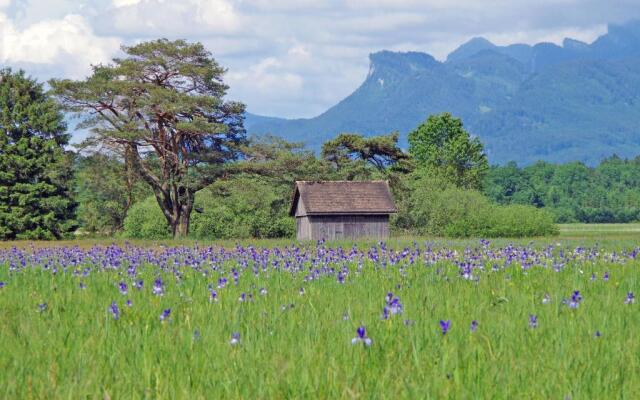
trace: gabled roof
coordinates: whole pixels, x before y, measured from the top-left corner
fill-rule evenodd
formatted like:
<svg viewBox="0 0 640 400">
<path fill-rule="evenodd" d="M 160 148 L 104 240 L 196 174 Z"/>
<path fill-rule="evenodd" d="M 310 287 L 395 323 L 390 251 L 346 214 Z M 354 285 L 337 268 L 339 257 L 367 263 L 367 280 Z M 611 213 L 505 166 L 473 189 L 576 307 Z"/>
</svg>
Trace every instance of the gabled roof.
<svg viewBox="0 0 640 400">
<path fill-rule="evenodd" d="M 299 181 L 296 182 L 292 205 L 290 211 L 291 216 L 295 216 L 300 201 L 302 204 L 301 215 L 357 214 L 370 214 L 377 215 L 393 213 L 397 212 L 387 181 L 323 181 L 319 182 Z"/>
</svg>

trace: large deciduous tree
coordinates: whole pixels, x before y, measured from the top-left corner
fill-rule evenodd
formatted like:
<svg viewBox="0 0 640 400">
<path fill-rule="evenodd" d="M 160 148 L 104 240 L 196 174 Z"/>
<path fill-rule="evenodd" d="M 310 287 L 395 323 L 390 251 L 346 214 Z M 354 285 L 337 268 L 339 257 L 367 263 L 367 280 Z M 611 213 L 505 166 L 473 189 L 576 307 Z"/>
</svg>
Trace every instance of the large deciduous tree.
<svg viewBox="0 0 640 400">
<path fill-rule="evenodd" d="M 418 168 L 426 168 L 445 178 L 457 186 L 462 188 L 481 189 L 483 179 L 488 170 L 488 161 L 482 144 L 477 137 L 473 138 L 464 128 L 461 120 L 447 113 L 430 116 L 426 121 L 409 134 L 409 153 L 414 157 Z"/>
<path fill-rule="evenodd" d="M 106 148 L 121 155 L 130 168 L 137 173 L 150 186 L 175 238 L 187 235 L 196 191 L 212 183 L 220 173 L 225 162 L 236 159 L 239 155 L 238 146 L 246 139 L 243 124 L 244 104 L 224 100 L 228 86 L 224 84 L 222 78 L 225 71 L 201 44 L 162 39 L 122 48 L 126 57 L 114 59 L 112 64 L 94 66 L 92 75 L 83 81 L 53 80 L 50 83 L 57 98 L 67 109 L 85 115 L 83 126 L 92 128 L 92 135 L 85 144 L 94 148 Z"/>
<path fill-rule="evenodd" d="M 8 69 L 0 70 L 0 239 L 58 239 L 65 236 L 75 228 L 74 216 L 75 204 L 73 200 L 72 179 L 72 156 L 63 148 L 68 142 L 64 120 L 57 104 L 44 93 L 42 85 L 27 77 L 22 71 L 15 73 Z"/>
</svg>

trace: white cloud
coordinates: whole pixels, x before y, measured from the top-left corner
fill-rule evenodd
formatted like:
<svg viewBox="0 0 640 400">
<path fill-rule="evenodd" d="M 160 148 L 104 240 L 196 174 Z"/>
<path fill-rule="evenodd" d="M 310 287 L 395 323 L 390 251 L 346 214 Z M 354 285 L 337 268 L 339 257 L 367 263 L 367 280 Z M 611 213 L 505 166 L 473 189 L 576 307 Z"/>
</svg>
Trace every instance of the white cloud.
<svg viewBox="0 0 640 400">
<path fill-rule="evenodd" d="M 89 71 L 91 64 L 108 61 L 119 46 L 119 40 L 112 38 L 103 38 L 95 36 L 86 20 L 81 15 L 69 15 L 59 20 L 47 20 L 31 25 L 24 29 L 20 30 L 9 20 L 5 14 L 0 14 L 0 30 L 2 37 L 0 44 L 0 59 L 3 63 L 20 65 L 39 64 L 49 65 L 55 70 L 61 70 L 66 77 L 81 77 Z"/>
</svg>

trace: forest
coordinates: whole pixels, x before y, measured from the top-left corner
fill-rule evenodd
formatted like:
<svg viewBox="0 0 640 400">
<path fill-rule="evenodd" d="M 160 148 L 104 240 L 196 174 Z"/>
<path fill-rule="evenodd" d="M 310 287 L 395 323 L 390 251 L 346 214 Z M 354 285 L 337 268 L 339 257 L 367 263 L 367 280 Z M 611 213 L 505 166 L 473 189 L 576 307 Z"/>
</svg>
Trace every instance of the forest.
<svg viewBox="0 0 640 400">
<path fill-rule="evenodd" d="M 291 143 L 271 134 L 248 138 L 244 125 L 245 105 L 225 99 L 224 70 L 201 44 L 162 39 L 122 48 L 127 57 L 114 59 L 113 64 L 94 66 L 92 75 L 84 80 L 52 79 L 46 87 L 22 71 L 2 70 L 0 77 L 0 234 L 1 239 L 59 239 L 73 236 L 143 238 L 191 237 L 200 239 L 293 237 L 295 222 L 288 214 L 295 180 L 388 180 L 399 210 L 391 221 L 395 235 L 426 235 L 456 237 L 520 237 L 556 234 L 556 222 L 628 222 L 640 219 L 640 158 L 626 160 L 613 156 L 592 169 L 580 163 L 552 164 L 541 162 L 520 169 L 515 163 L 491 166 L 482 142 L 465 129 L 462 120 L 446 112 L 429 116 L 408 135 L 408 149 L 400 148 L 398 131 L 376 136 L 345 132 L 325 142 L 319 154 L 298 143 Z M 65 114 L 81 118 L 79 127 L 92 132 L 82 144 L 70 147 Z"/>
</svg>

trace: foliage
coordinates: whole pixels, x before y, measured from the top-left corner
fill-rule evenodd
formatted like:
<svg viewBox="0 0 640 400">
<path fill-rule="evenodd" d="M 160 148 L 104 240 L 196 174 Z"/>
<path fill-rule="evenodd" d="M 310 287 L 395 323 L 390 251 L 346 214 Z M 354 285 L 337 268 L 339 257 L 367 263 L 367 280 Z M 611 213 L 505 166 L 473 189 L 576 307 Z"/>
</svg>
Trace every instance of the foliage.
<svg viewBox="0 0 640 400">
<path fill-rule="evenodd" d="M 510 163 L 504 166 L 495 166 L 490 169 L 484 184 L 484 191 L 487 196 L 500 204 L 526 204 L 545 208 L 554 214 L 557 222 L 585 222 L 592 223 L 615 222 L 628 222 L 640 220 L 640 157 L 628 161 L 614 156 L 605 160 L 596 167 L 591 168 L 577 162 L 557 165 L 541 162 L 519 169 L 515 163 Z"/>
<path fill-rule="evenodd" d="M 197 193 L 194 206 L 195 212 L 191 219 L 190 237 L 201 239 L 260 238 L 290 237 L 294 235 L 295 221 L 288 216 L 289 201 L 279 193 L 268 183 L 249 176 L 240 175 L 224 180 L 220 180 Z M 158 239 L 167 237 L 169 230 L 165 219 L 159 218 L 161 212 L 154 197 L 150 197 L 144 201 L 133 206 L 124 222 L 124 236 L 130 238 L 139 238 Z"/>
<path fill-rule="evenodd" d="M 399 133 L 396 132 L 386 135 L 375 136 L 367 138 L 360 134 L 342 133 L 335 138 L 324 143 L 321 154 L 322 158 L 330 162 L 339 169 L 344 169 L 347 165 L 358 161 L 362 161 L 373 166 L 379 170 L 383 170 L 402 161 L 406 161 L 408 157 L 398 146 Z"/>
<path fill-rule="evenodd" d="M 151 196 L 135 204 L 130 208 L 124 220 L 123 227 L 123 236 L 127 238 L 138 239 L 162 239 L 170 237 L 171 232 L 155 197 Z"/>
<path fill-rule="evenodd" d="M 80 156 L 76 166 L 76 199 L 78 203 L 78 217 L 82 230 L 88 233 L 107 235 L 112 235 L 122 230 L 124 221 L 128 211 L 135 203 L 152 195 L 151 189 L 143 183 L 134 172 L 129 170 L 126 164 L 114 156 L 97 153 L 84 157 Z"/>
<path fill-rule="evenodd" d="M 409 151 L 415 160 L 418 168 L 425 168 L 436 171 L 446 177 L 448 181 L 461 188 L 476 189 L 480 188 L 488 167 L 487 157 L 478 138 L 473 138 L 465 131 L 461 120 L 448 113 L 444 113 L 437 115 L 433 115 L 409 134 Z"/>
<path fill-rule="evenodd" d="M 413 183 L 413 189 L 408 200 L 409 205 L 404 212 L 404 218 L 410 220 L 407 224 L 421 234 L 452 237 L 520 237 L 541 236 L 557 234 L 557 229 L 554 223 L 552 215 L 544 210 L 540 210 L 530 206 L 515 205 L 511 206 L 501 206 L 491 203 L 488 198 L 478 191 L 463 189 L 453 186 L 441 177 L 426 174 L 417 176 Z"/>
<path fill-rule="evenodd" d="M 58 239 L 69 235 L 75 228 L 75 207 L 72 190 L 72 156 L 63 149 L 68 142 L 68 136 L 65 132 L 66 126 L 58 106 L 44 92 L 41 84 L 26 76 L 22 71 L 16 73 L 6 69 L 0 72 L 0 239 Z"/>
<path fill-rule="evenodd" d="M 94 66 L 92 75 L 83 81 L 55 80 L 50 81 L 54 93 L 67 110 L 85 115 L 84 126 L 92 128 L 93 136 L 86 141 L 85 146 L 105 146 L 123 156 L 130 169 L 137 171 L 153 191 L 174 237 L 188 234 L 189 221 L 196 192 L 214 181 L 224 163 L 238 157 L 238 146 L 244 139 L 243 117 L 244 105 L 222 100 L 228 88 L 221 79 L 225 71 L 200 43 L 188 43 L 182 40 L 172 41 L 161 39 L 122 47 L 126 58 L 115 58 L 112 64 Z"/>
</svg>

